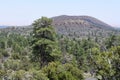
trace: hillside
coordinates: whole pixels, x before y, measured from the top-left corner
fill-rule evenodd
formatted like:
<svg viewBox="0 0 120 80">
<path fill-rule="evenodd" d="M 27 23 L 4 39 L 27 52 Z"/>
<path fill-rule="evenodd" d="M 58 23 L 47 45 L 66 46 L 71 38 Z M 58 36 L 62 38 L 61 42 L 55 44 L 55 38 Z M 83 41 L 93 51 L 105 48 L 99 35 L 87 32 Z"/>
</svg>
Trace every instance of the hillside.
<svg viewBox="0 0 120 80">
<path fill-rule="evenodd" d="M 66 25 L 66 27 L 68 23 L 68 25 L 73 24 L 72 26 L 74 26 L 78 25 L 80 27 L 97 27 L 105 29 L 113 29 L 112 26 L 109 25 L 93 17 L 87 16 L 71 16 L 64 15 L 55 17 L 52 18 L 54 22 L 52 22 L 56 25 Z"/>
<path fill-rule="evenodd" d="M 71 16 L 61 15 L 63 16 L 58 16 L 50 18 L 53 20 L 52 26 L 53 25 L 56 31 L 59 35 L 63 35 L 71 38 L 77 38 L 81 39 L 91 37 L 94 39 L 97 37 L 104 39 L 106 37 L 107 37 L 112 34 L 116 34 L 119 35 L 119 32 L 118 34 L 119 30 L 118 32 L 115 31 L 113 27 L 95 18 L 88 16 Z M 24 35 L 29 35 L 32 31 L 32 26 L 23 26 L 21 27 L 11 27 L 3 29 L 1 29 L 2 31 L 7 32 L 16 33 Z"/>
<path fill-rule="evenodd" d="M 53 19 L 53 24 L 58 33 L 59 34 L 68 36 L 73 37 L 77 37 L 77 38 L 81 37 L 82 38 L 86 38 L 86 35 L 88 38 L 88 36 L 90 37 L 101 36 L 105 37 L 109 35 L 114 31 L 113 27 L 95 18 L 87 16 L 70 16 L 62 15 L 64 16 L 59 16 L 51 18 Z"/>
</svg>

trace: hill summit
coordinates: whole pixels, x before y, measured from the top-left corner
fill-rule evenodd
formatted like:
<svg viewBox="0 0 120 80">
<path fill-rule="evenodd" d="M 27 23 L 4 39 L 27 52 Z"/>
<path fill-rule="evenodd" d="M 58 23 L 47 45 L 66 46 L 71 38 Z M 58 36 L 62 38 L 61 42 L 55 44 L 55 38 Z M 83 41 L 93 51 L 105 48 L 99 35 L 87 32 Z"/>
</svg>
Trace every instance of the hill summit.
<svg viewBox="0 0 120 80">
<path fill-rule="evenodd" d="M 53 21 L 53 24 L 55 28 L 58 33 L 59 34 L 68 36 L 73 37 L 81 37 L 90 36 L 95 36 L 93 37 L 98 36 L 104 35 L 102 36 L 108 36 L 109 32 L 110 34 L 112 30 L 113 30 L 115 29 L 111 26 L 93 17 L 87 16 L 71 16 L 64 15 L 60 16 L 52 17 Z"/>
<path fill-rule="evenodd" d="M 53 19 L 53 24 L 58 25 L 60 25 L 71 26 L 69 25 L 73 26 L 86 27 L 96 27 L 106 29 L 110 29 L 113 27 L 109 25 L 93 17 L 87 16 L 72 16 L 62 15 L 60 16 L 55 17 L 51 18 Z"/>
</svg>

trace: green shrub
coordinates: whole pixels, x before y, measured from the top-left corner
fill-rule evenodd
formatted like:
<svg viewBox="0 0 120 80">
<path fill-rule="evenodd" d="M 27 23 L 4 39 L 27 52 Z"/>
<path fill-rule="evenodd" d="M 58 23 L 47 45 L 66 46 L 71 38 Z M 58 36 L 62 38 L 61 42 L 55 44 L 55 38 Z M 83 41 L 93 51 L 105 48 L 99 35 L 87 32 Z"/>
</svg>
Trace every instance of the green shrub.
<svg viewBox="0 0 120 80">
<path fill-rule="evenodd" d="M 83 80 L 82 71 L 80 70 L 76 67 L 71 64 L 61 64 L 58 62 L 50 62 L 52 63 L 48 63 L 50 64 L 42 69 L 45 74 L 47 74 L 47 77 L 51 80 Z"/>
<path fill-rule="evenodd" d="M 33 79 L 31 80 L 49 80 L 45 74 L 41 71 L 37 70 L 39 71 L 35 70 L 33 72 L 32 70 L 32 75 Z"/>
<path fill-rule="evenodd" d="M 21 70 L 14 72 L 14 73 L 11 78 L 13 79 L 11 80 L 23 80 L 25 72 L 26 71 Z"/>
<path fill-rule="evenodd" d="M 4 70 L 0 70 L 0 77 L 1 77 L 5 76 L 6 72 Z"/>
<path fill-rule="evenodd" d="M 0 51 L 4 57 L 9 57 L 9 53 L 8 52 L 4 50 L 0 50 Z"/>
<path fill-rule="evenodd" d="M 20 55 L 17 53 L 13 53 L 11 56 L 12 59 L 20 59 Z"/>
<path fill-rule="evenodd" d="M 21 66 L 21 62 L 17 60 L 6 60 L 8 61 L 4 62 L 4 68 L 9 70 L 10 69 L 15 70 L 19 70 Z"/>
</svg>

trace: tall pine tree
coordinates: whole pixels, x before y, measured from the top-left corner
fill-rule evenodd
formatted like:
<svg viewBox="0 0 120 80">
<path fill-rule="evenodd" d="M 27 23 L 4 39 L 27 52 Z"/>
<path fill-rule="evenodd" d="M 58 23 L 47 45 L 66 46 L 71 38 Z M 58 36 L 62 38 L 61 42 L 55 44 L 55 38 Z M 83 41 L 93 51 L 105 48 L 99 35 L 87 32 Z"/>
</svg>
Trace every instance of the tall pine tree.
<svg viewBox="0 0 120 80">
<path fill-rule="evenodd" d="M 33 33 L 32 48 L 33 48 L 32 55 L 33 53 L 32 58 L 33 60 L 40 63 L 40 67 L 42 67 L 46 65 L 50 62 L 56 60 L 54 59 L 58 58 L 59 54 L 58 49 L 56 38 L 56 34 L 53 27 L 52 26 L 52 20 L 48 18 L 44 17 L 43 17 L 39 19 L 34 22 L 33 25 L 34 29 L 33 27 Z"/>
</svg>

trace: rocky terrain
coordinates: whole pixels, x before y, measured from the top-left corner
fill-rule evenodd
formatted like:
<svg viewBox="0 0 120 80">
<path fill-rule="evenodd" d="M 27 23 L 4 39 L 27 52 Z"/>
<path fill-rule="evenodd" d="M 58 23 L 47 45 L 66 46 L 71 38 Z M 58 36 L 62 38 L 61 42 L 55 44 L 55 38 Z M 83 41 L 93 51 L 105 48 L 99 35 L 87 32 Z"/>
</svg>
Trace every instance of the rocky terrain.
<svg viewBox="0 0 120 80">
<path fill-rule="evenodd" d="M 113 27 L 95 18 L 88 16 L 70 16 L 62 15 L 64 16 L 59 16 L 51 18 L 53 19 L 53 24 L 58 33 L 58 34 L 65 35 L 71 37 L 80 38 L 93 37 L 95 38 L 96 36 L 105 37 L 106 37 L 114 33 L 115 32 L 116 32 Z"/>
</svg>

